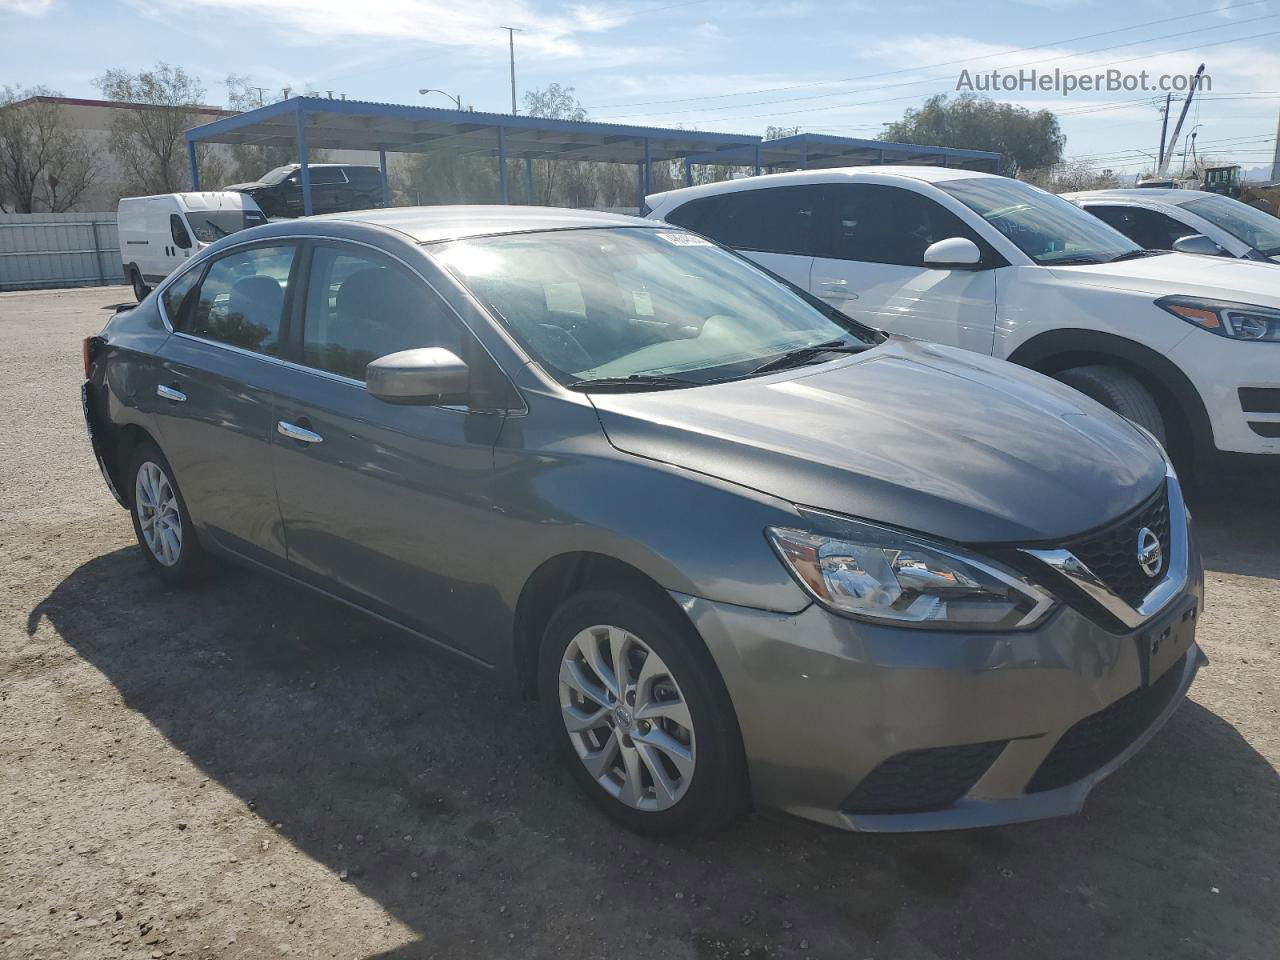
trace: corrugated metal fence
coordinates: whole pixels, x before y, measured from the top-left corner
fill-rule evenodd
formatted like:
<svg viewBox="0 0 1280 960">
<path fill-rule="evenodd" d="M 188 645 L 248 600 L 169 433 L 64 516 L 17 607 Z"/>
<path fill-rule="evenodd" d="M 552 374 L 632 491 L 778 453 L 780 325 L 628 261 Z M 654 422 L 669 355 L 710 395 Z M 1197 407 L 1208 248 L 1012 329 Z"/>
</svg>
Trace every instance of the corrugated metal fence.
<svg viewBox="0 0 1280 960">
<path fill-rule="evenodd" d="M 0 290 L 6 290 L 120 284 L 125 283 L 119 251 L 115 212 L 103 213 L 72 213 L 0 214 Z"/>
</svg>

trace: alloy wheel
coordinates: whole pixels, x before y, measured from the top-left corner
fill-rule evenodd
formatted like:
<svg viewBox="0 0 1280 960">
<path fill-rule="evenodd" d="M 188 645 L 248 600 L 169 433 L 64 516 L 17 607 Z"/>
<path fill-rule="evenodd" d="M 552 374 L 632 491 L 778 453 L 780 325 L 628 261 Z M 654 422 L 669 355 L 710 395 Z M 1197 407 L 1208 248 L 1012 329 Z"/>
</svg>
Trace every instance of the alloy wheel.
<svg viewBox="0 0 1280 960">
<path fill-rule="evenodd" d="M 171 567 L 177 563 L 181 555 L 183 536 L 182 522 L 175 491 L 163 469 L 154 462 L 146 461 L 138 469 L 135 486 L 135 507 L 144 541 L 154 557 L 162 566 Z"/>
<path fill-rule="evenodd" d="M 559 694 L 563 724 L 582 763 L 601 787 L 626 806 L 643 811 L 665 810 L 675 805 L 687 792 L 696 768 L 696 744 L 689 708 L 681 689 L 661 657 L 640 638 L 619 626 L 599 625 L 586 628 L 575 635 L 563 654 L 559 674 Z"/>
</svg>

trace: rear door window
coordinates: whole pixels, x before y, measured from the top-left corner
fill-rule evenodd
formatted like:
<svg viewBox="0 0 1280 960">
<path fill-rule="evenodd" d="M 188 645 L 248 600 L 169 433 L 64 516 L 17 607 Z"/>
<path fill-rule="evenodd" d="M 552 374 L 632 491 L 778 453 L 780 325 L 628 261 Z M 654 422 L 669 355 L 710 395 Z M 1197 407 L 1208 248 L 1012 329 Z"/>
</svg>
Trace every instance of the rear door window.
<svg viewBox="0 0 1280 960">
<path fill-rule="evenodd" d="M 284 306 L 296 249 L 294 244 L 256 247 L 232 252 L 216 260 L 209 266 L 192 306 L 184 312 L 175 328 L 190 335 L 266 355 L 277 356 L 281 353 Z"/>
<path fill-rule="evenodd" d="M 1174 241 L 1197 233 L 1194 229 L 1160 212 L 1143 207 L 1112 205 L 1108 204 L 1085 207 L 1088 211 L 1112 226 L 1145 249 L 1166 250 L 1172 249 Z"/>
<path fill-rule="evenodd" d="M 815 222 L 820 193 L 818 185 L 743 190 L 718 196 L 715 208 L 704 211 L 704 220 L 697 226 L 687 223 L 682 224 L 733 248 L 741 250 L 810 256 L 814 254 L 816 237 Z"/>
</svg>

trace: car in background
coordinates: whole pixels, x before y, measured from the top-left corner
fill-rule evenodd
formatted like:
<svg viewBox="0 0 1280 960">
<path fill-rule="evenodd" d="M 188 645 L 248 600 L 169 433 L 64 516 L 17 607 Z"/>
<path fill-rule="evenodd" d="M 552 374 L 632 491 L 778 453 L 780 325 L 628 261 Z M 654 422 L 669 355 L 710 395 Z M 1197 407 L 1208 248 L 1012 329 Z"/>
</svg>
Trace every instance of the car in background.
<svg viewBox="0 0 1280 960">
<path fill-rule="evenodd" d="M 982 173 L 927 166 L 824 169 L 756 177 L 670 191 L 647 198 L 648 217 L 684 226 L 732 248 L 846 313 L 879 328 L 1010 360 L 1059 379 L 1139 424 L 1168 445 L 1177 462 L 1188 464 L 1214 451 L 1280 455 L 1280 272 L 1265 264 L 1148 250 L 1069 202 L 1018 180 Z"/>
<path fill-rule="evenodd" d="M 1214 193 L 1195 190 L 1118 189 L 1067 193 L 1063 197 L 1117 229 L 1142 247 L 1276 263 L 1280 263 L 1280 219 L 1242 201 Z"/>
<path fill-rule="evenodd" d="M 338 163 L 314 163 L 308 165 L 312 196 L 312 209 L 315 214 L 375 208 L 383 204 L 381 172 L 378 166 Z M 271 217 L 290 218 L 304 215 L 305 211 L 300 164 L 294 163 L 274 168 L 256 181 L 229 185 L 222 189 L 247 194 Z"/>
<path fill-rule="evenodd" d="M 131 285 L 138 302 L 145 298 L 153 285 L 159 282 L 201 250 L 225 236 L 266 222 L 267 218 L 250 196 L 232 192 L 190 192 L 141 197 L 121 198 L 117 211 L 117 228 L 124 276 Z"/>
<path fill-rule="evenodd" d="M 755 802 L 848 830 L 930 830 L 1004 823 L 1076 812 L 1094 785 L 1139 749 L 1178 707 L 1202 659 L 1194 638 L 1204 590 L 1199 555 L 1177 478 L 1153 438 L 1086 397 L 1045 377 L 973 353 L 875 332 L 691 232 L 638 218 L 544 208 L 444 206 L 275 222 L 221 241 L 86 343 L 82 403 L 100 470 L 132 520 L 145 562 L 167 584 L 190 580 L 210 554 L 239 560 L 342 600 L 504 677 L 510 690 L 539 698 L 543 736 L 592 799 L 625 825 L 652 834 L 711 829 Z"/>
</svg>

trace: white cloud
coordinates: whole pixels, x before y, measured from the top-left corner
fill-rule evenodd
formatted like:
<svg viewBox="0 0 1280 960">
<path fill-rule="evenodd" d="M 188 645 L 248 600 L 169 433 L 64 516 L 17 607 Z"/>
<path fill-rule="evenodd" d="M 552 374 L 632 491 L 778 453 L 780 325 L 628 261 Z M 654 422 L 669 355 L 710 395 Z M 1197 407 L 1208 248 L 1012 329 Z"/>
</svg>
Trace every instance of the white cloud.
<svg viewBox="0 0 1280 960">
<path fill-rule="evenodd" d="M 47 14 L 53 8 L 54 0 L 0 0 L 0 11 L 9 11 L 29 16 L 38 17 Z"/>
<path fill-rule="evenodd" d="M 457 48 L 491 48 L 506 38 L 499 25 L 519 27 L 517 43 L 523 55 L 550 58 L 578 58 L 585 54 L 580 37 L 610 31 L 628 22 L 631 14 L 597 2 L 539 11 L 526 0 L 500 0 L 492 3 L 465 5 L 439 0 L 381 0 L 358 3 L 345 0 L 188 0 L 179 13 L 184 18 L 199 16 L 245 17 L 259 25 L 264 19 L 275 26 L 276 39 L 301 45 L 369 41 L 413 42 Z M 129 0 L 136 9 L 155 19 L 171 19 L 175 14 L 173 5 L 155 0 Z"/>
</svg>

